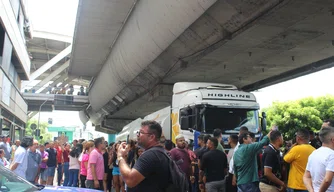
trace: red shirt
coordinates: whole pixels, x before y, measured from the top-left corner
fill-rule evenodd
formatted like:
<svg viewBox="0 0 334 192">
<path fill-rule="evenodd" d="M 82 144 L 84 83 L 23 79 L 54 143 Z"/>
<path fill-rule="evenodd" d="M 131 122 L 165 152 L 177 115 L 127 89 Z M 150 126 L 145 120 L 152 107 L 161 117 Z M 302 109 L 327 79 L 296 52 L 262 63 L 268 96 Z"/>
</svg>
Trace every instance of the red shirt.
<svg viewBox="0 0 334 192">
<path fill-rule="evenodd" d="M 69 151 L 65 150 L 63 152 L 63 156 L 64 162 L 69 162 Z"/>
<path fill-rule="evenodd" d="M 62 157 L 63 153 L 61 147 L 60 146 L 55 148 L 57 152 L 57 163 L 64 163 L 62 161 Z"/>
<path fill-rule="evenodd" d="M 179 166 L 182 171 L 189 177 L 190 176 L 191 168 L 190 170 L 191 160 L 188 153 L 185 149 L 173 148 L 170 152 L 171 157 Z"/>
</svg>

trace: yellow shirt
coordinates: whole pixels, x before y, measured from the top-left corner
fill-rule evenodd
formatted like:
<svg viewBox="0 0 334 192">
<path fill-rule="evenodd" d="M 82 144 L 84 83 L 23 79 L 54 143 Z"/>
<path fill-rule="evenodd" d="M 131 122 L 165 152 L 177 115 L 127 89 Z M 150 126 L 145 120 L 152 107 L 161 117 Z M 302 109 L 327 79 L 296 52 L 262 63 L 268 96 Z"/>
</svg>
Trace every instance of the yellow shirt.
<svg viewBox="0 0 334 192">
<path fill-rule="evenodd" d="M 302 145 L 297 145 L 292 148 L 291 149 L 284 157 L 284 161 L 290 164 L 290 168 L 288 182 L 288 187 L 293 189 L 302 190 L 306 190 L 306 188 L 303 182 L 303 177 L 306 167 L 308 160 L 309 155 L 315 150 L 315 148 L 308 144 L 300 144 Z"/>
</svg>

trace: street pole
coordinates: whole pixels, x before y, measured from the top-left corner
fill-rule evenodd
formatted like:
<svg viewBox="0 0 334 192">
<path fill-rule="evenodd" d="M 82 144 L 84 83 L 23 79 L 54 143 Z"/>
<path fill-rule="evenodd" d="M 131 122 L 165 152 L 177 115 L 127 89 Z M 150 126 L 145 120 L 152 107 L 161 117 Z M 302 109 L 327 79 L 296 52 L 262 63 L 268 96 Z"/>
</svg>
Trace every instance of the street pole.
<svg viewBox="0 0 334 192">
<path fill-rule="evenodd" d="M 48 101 L 48 99 L 42 103 L 39 108 L 39 113 L 38 122 L 37 129 L 41 128 L 40 127 L 40 115 L 42 106 Z"/>
</svg>

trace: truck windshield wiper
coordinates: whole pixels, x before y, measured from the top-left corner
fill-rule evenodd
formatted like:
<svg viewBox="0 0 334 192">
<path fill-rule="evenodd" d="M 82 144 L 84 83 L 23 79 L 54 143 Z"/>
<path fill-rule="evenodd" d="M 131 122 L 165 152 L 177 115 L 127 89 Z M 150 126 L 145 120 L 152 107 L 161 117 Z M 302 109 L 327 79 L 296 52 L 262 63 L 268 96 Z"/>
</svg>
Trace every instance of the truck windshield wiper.
<svg viewBox="0 0 334 192">
<path fill-rule="evenodd" d="M 249 121 L 249 118 L 247 118 L 245 119 L 239 123 L 239 126 L 238 124 L 237 128 Z"/>
</svg>

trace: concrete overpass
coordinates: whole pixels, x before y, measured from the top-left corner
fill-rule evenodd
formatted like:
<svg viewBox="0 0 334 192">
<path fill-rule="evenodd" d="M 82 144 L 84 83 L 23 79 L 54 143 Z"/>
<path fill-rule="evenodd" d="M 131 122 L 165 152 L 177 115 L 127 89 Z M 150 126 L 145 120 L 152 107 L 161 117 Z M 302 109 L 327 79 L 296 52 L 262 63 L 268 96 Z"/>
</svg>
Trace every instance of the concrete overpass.
<svg viewBox="0 0 334 192">
<path fill-rule="evenodd" d="M 49 94 L 45 94 L 41 93 L 38 94 L 34 93 L 23 93 L 23 96 L 28 104 L 28 111 L 30 112 L 28 115 L 30 119 L 32 117 L 40 111 L 48 111 L 50 112 L 54 110 L 73 111 L 79 111 L 83 110 L 87 107 L 89 103 L 88 100 L 88 96 L 74 95 Z"/>
<path fill-rule="evenodd" d="M 79 2 L 79 6 L 69 69 L 69 74 L 93 79 L 90 84 L 89 105 L 85 110 L 86 117 L 101 127 L 118 131 L 130 120 L 142 117 L 170 104 L 171 100 L 171 88 L 175 82 L 186 81 L 212 82 L 233 84 L 246 91 L 254 90 L 327 68 L 334 67 L 334 27 L 332 23 L 334 16 L 334 1 L 330 0 L 188 0 L 179 1 L 175 0 L 144 0 L 100 1 L 87 0 Z"/>
</svg>

